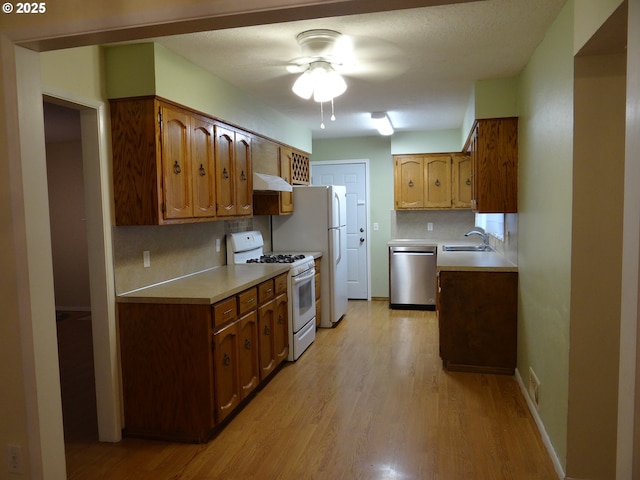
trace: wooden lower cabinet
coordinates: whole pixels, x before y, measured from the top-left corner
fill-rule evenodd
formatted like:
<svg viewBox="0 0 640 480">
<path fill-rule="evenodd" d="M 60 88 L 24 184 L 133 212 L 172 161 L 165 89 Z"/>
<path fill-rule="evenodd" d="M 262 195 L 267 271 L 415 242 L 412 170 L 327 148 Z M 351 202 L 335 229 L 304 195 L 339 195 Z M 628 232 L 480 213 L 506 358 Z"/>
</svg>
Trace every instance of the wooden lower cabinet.
<svg viewBox="0 0 640 480">
<path fill-rule="evenodd" d="M 474 271 L 440 271 L 438 303 L 440 353 L 444 368 L 450 370 L 510 374 L 514 373 L 517 357 L 517 304 L 518 276 L 517 272 Z"/>
<path fill-rule="evenodd" d="M 211 306 L 205 305 L 152 304 L 119 303 L 118 308 L 125 426 L 124 435 L 193 442 L 205 442 L 216 423 L 214 393 L 214 364 L 211 340 Z"/>
<path fill-rule="evenodd" d="M 238 409 L 289 354 L 288 328 L 287 287 L 285 274 L 211 305 L 184 304 L 118 303 L 118 309 L 125 425 L 124 435 L 176 441 L 200 443 L 208 440 L 216 427 Z M 281 293 L 276 296 L 276 284 Z"/>
<path fill-rule="evenodd" d="M 259 385 L 258 346 L 258 331 L 257 312 L 254 310 L 240 319 L 239 324 L 239 382 L 241 399 L 245 398 Z"/>
<path fill-rule="evenodd" d="M 238 406 L 241 399 L 240 386 L 240 363 L 238 343 L 238 333 L 239 327 L 238 322 L 234 322 L 219 330 L 213 334 L 214 344 L 215 397 L 215 401 L 217 417 L 218 422 L 223 420 Z"/>
</svg>

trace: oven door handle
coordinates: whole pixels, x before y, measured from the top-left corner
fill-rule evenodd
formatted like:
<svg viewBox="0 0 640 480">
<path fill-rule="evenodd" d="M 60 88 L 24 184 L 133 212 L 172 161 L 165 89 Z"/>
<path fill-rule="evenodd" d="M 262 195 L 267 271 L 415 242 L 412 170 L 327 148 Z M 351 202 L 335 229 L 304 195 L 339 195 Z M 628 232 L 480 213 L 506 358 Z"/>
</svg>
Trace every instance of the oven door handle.
<svg viewBox="0 0 640 480">
<path fill-rule="evenodd" d="M 315 268 L 313 268 L 300 275 L 293 277 L 292 278 L 293 284 L 296 284 L 301 282 L 307 280 L 315 275 Z"/>
</svg>

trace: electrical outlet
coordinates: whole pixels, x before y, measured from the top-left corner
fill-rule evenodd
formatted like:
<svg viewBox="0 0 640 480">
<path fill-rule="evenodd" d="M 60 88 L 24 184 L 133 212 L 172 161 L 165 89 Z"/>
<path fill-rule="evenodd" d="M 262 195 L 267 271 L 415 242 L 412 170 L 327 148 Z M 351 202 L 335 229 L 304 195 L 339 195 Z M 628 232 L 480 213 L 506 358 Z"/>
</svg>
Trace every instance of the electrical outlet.
<svg viewBox="0 0 640 480">
<path fill-rule="evenodd" d="M 14 444 L 6 444 L 7 462 L 8 473 L 14 473 L 19 474 L 23 473 L 22 458 L 22 450 L 20 445 Z"/>
<path fill-rule="evenodd" d="M 378 231 L 379 229 L 379 223 L 375 222 L 373 224 L 373 229 L 374 231 Z"/>
<path fill-rule="evenodd" d="M 540 383 L 536 375 L 531 367 L 529 369 L 529 379 L 528 392 L 531 399 L 538 410 L 539 410 L 540 406 Z"/>
<path fill-rule="evenodd" d="M 215 250 L 216 252 L 220 252 L 221 248 L 221 240 L 220 238 L 216 238 L 215 245 Z"/>
<path fill-rule="evenodd" d="M 146 268 L 150 267 L 150 251 L 143 251 L 143 264 L 144 268 Z"/>
<path fill-rule="evenodd" d="M 432 222 L 428 222 L 427 225 L 427 230 L 429 231 L 433 231 L 433 224 Z"/>
</svg>

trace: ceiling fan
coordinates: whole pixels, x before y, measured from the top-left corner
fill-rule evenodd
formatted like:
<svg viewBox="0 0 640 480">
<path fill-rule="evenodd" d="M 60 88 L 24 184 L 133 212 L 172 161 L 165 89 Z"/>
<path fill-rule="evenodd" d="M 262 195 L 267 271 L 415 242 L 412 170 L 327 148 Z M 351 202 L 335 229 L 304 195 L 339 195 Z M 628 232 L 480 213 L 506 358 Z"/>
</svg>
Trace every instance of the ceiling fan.
<svg viewBox="0 0 640 480">
<path fill-rule="evenodd" d="M 332 108 L 331 120 L 335 120 L 333 101 L 335 97 L 342 95 L 347 90 L 347 84 L 339 72 L 342 66 L 353 63 L 353 50 L 349 38 L 333 30 L 321 29 L 303 31 L 296 38 L 303 55 L 293 60 L 288 64 L 287 69 L 290 73 L 301 73 L 291 89 L 295 94 L 304 99 L 310 99 L 313 95 L 314 101 L 320 103 L 321 111 L 321 128 L 324 128 L 322 103 L 330 101 Z"/>
</svg>

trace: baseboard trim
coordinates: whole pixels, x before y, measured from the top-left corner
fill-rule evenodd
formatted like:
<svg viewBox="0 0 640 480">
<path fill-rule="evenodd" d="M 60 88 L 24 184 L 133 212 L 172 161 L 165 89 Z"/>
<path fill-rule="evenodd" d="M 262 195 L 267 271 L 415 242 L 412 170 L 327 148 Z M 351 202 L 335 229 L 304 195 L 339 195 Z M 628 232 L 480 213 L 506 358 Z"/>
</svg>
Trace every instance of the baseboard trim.
<svg viewBox="0 0 640 480">
<path fill-rule="evenodd" d="M 520 388 L 523 396 L 533 417 L 547 451 L 550 457 L 559 480 L 568 480 L 562 467 L 541 419 L 537 409 L 530 397 L 518 369 L 516 368 L 515 373 L 515 377 Z"/>
</svg>

